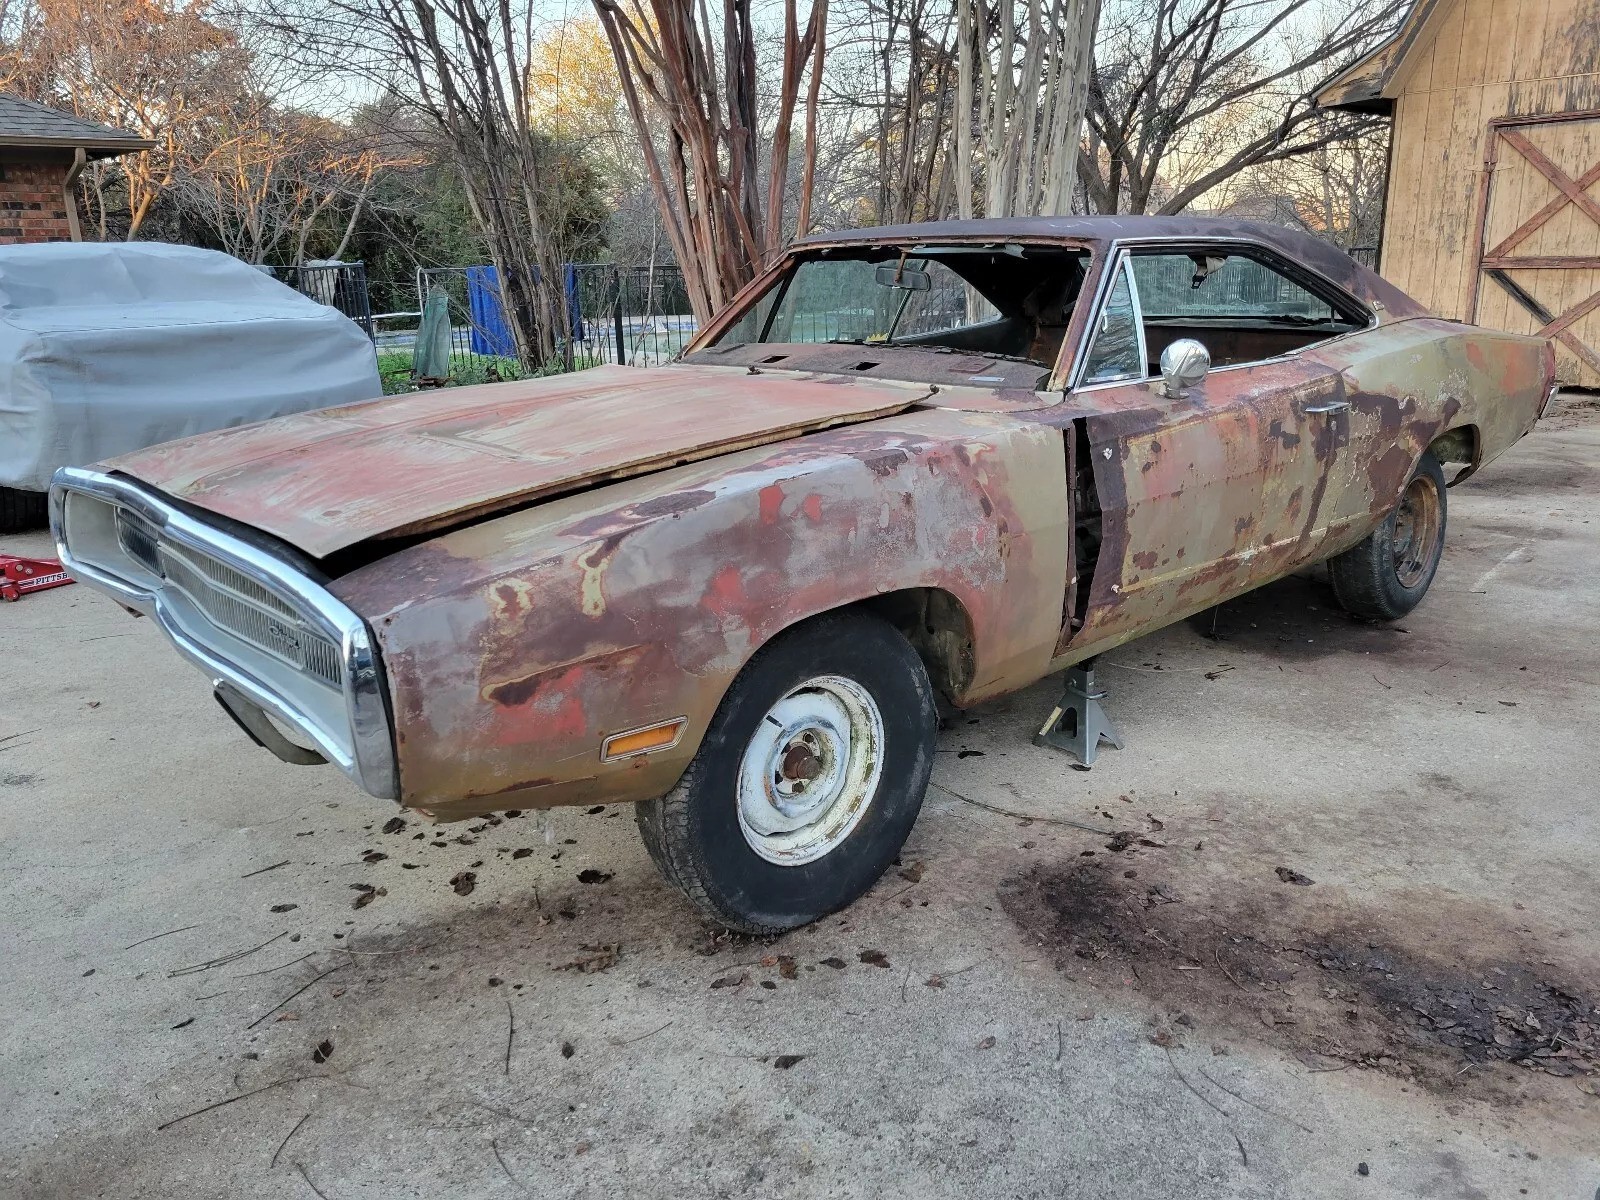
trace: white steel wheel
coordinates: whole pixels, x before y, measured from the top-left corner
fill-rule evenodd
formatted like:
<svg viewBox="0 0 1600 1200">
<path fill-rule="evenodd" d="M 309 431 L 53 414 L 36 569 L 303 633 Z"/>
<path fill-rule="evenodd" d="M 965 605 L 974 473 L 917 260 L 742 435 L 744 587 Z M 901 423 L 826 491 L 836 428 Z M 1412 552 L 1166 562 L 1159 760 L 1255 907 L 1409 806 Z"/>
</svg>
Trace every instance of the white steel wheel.
<svg viewBox="0 0 1600 1200">
<path fill-rule="evenodd" d="M 661 871 L 704 915 L 729 928 L 764 936 L 795 928 L 850 904 L 868 890 L 899 853 L 917 816 L 932 768 L 938 714 L 927 669 L 903 633 L 874 614 L 848 610 L 812 618 L 779 635 L 755 653 L 728 687 L 685 774 L 665 796 L 638 804 L 637 819 L 646 846 Z"/>
<path fill-rule="evenodd" d="M 736 782 L 739 827 L 750 848 L 767 862 L 796 867 L 827 855 L 850 836 L 870 806 L 882 776 L 884 723 L 878 704 L 864 687 L 840 675 L 809 678 L 775 703 L 758 724 L 743 753 Z"/>
</svg>

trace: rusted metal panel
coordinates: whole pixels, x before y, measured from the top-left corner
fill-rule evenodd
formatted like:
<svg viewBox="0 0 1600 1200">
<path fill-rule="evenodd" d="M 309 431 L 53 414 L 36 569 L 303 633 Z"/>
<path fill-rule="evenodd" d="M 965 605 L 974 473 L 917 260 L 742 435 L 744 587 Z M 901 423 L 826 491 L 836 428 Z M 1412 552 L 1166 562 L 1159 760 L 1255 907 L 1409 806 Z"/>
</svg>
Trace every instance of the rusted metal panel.
<svg viewBox="0 0 1600 1200">
<path fill-rule="evenodd" d="M 1052 423 L 1081 419 L 1089 436 L 1102 515 L 1102 541 L 1083 629 L 1064 632 L 1055 666 L 1065 666 L 1212 606 L 1356 544 L 1393 508 L 1423 451 L 1447 430 L 1474 427 L 1481 466 L 1524 435 L 1537 418 L 1547 381 L 1538 340 L 1482 332 L 1433 318 L 1403 322 L 1345 337 L 1280 362 L 1212 373 L 1183 400 L 1164 400 L 1149 383 L 1086 392 L 1036 416 Z"/>
<path fill-rule="evenodd" d="M 202 507 L 264 530 L 319 558 L 369 539 L 429 532 L 556 493 L 902 410 L 928 394 L 927 386 L 837 377 L 750 376 L 743 370 L 680 366 L 650 370 L 611 366 L 547 379 L 418 393 L 293 416 L 173 442 L 113 460 L 108 466 Z"/>
<path fill-rule="evenodd" d="M 484 522 L 406 549 L 335 582 L 334 591 L 371 621 L 383 648 L 392 690 L 404 802 L 451 818 L 504 807 L 644 799 L 669 789 L 694 753 L 727 685 L 754 652 L 775 634 L 810 615 L 904 588 L 936 588 L 958 601 L 970 626 L 971 660 L 957 700 L 966 703 L 1023 686 L 1044 674 L 1058 634 L 1069 556 L 1069 505 L 1061 434 L 1055 428 L 994 414 L 928 410 L 803 437 L 571 496 Z M 600 744 L 610 733 L 687 715 L 689 730 L 674 750 L 602 764 Z"/>
</svg>

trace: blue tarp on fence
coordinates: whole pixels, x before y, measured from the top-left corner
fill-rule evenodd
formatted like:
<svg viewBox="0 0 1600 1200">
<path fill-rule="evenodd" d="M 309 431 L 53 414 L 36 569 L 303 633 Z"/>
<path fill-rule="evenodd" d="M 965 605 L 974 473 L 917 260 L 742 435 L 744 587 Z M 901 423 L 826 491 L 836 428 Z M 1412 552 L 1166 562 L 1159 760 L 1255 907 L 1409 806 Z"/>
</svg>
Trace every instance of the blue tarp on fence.
<svg viewBox="0 0 1600 1200">
<path fill-rule="evenodd" d="M 470 317 L 470 350 L 472 354 L 510 357 L 515 355 L 515 344 L 504 318 L 497 269 L 490 264 L 467 268 L 467 286 Z"/>
<path fill-rule="evenodd" d="M 467 268 L 468 300 L 471 324 L 470 335 L 470 352 L 477 355 L 511 357 L 515 355 L 514 341 L 505 321 L 497 271 L 493 265 L 481 265 Z M 577 289 L 577 274 L 574 264 L 568 263 L 563 268 L 563 287 L 568 318 L 574 339 L 582 340 L 585 336 Z"/>
</svg>

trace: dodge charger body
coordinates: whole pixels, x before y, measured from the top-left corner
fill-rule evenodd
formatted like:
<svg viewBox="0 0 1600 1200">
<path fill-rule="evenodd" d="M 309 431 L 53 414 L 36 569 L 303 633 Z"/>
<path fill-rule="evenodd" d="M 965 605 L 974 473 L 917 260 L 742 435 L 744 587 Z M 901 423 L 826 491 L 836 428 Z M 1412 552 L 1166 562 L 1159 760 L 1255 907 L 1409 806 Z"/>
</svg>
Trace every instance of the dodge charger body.
<svg viewBox="0 0 1600 1200">
<path fill-rule="evenodd" d="M 862 894 L 900 851 L 929 784 L 940 696 L 959 709 L 1000 696 L 1313 563 L 1325 562 L 1337 601 L 1361 619 L 1395 620 L 1424 598 L 1444 548 L 1447 488 L 1489 463 L 1532 427 L 1551 393 L 1554 360 L 1544 342 L 1440 320 L 1342 252 L 1306 234 L 1201 218 L 1051 218 L 904 225 L 803 238 L 701 329 L 675 364 L 653 370 L 612 365 L 558 377 L 403 395 L 192 437 L 56 476 L 50 508 L 61 555 L 73 574 L 158 623 L 249 737 L 293 763 L 332 762 L 367 791 L 442 821 L 502 810 L 631 801 L 656 864 L 707 916 L 739 930 L 774 933 L 813 920 Z"/>
</svg>

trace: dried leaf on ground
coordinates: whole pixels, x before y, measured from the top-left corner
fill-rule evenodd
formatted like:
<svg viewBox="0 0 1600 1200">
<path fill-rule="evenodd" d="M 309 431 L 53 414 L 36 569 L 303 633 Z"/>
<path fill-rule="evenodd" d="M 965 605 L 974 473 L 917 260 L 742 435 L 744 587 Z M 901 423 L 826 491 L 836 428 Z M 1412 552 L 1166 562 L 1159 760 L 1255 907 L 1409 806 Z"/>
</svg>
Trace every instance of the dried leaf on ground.
<svg viewBox="0 0 1600 1200">
<path fill-rule="evenodd" d="M 393 834 L 403 831 L 407 826 L 406 820 L 397 816 L 389 819 L 382 827 L 381 832 L 385 834 Z"/>
<path fill-rule="evenodd" d="M 749 981 L 749 976 L 747 972 L 739 972 L 726 975 L 713 980 L 710 985 L 711 989 L 738 988 Z"/>
<path fill-rule="evenodd" d="M 791 1068 L 803 1060 L 807 1056 L 803 1055 L 786 1054 L 778 1056 L 774 1061 L 774 1067 L 782 1070 L 786 1070 Z"/>
<path fill-rule="evenodd" d="M 924 863 L 920 860 L 902 868 L 897 872 L 900 877 L 911 883 L 917 883 L 921 881 L 924 871 Z"/>
<path fill-rule="evenodd" d="M 586 884 L 597 884 L 605 882 L 613 878 L 613 873 L 591 868 L 579 871 L 578 878 L 579 882 Z"/>
<path fill-rule="evenodd" d="M 891 965 L 887 956 L 882 951 L 869 949 L 861 952 L 858 957 L 862 963 L 888 969 Z"/>
<path fill-rule="evenodd" d="M 584 974 L 603 972 L 615 964 L 620 952 L 620 944 L 584 944 L 579 947 L 585 954 L 573 960 L 558 966 L 557 970 L 571 970 Z"/>
<path fill-rule="evenodd" d="M 469 895 L 474 889 L 476 885 L 476 873 L 471 871 L 462 871 L 453 876 L 450 880 L 450 885 L 457 895 L 464 896 Z"/>
<path fill-rule="evenodd" d="M 1283 882 L 1303 886 L 1312 885 L 1314 881 L 1306 875 L 1283 866 L 1279 866 L 1275 870 L 1276 875 Z"/>
</svg>

